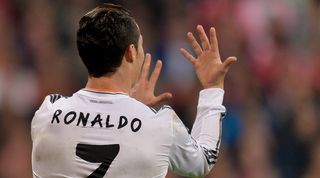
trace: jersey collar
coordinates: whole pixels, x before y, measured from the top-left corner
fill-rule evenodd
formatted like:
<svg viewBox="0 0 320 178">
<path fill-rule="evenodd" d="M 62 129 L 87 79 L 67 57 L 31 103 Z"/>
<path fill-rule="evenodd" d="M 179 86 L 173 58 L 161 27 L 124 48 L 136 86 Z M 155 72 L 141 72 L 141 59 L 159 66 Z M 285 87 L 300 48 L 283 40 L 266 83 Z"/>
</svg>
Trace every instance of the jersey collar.
<svg viewBox="0 0 320 178">
<path fill-rule="evenodd" d="M 130 96 L 126 93 L 120 92 L 113 92 L 101 91 L 97 91 L 85 89 L 82 89 L 77 92 L 78 93 L 83 95 L 94 96 L 102 96 L 100 97 L 107 96 L 121 96 L 128 97 Z"/>
</svg>

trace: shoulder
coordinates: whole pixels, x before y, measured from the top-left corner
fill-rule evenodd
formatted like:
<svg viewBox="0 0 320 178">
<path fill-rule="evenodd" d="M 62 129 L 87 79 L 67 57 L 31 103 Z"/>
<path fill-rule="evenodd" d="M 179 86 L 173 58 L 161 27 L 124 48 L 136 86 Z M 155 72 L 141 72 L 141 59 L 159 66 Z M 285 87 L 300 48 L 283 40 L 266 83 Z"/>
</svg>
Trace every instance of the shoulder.
<svg viewBox="0 0 320 178">
<path fill-rule="evenodd" d="M 46 98 L 48 97 L 50 100 L 49 99 L 50 103 L 54 104 L 56 101 L 57 101 L 62 98 L 68 98 L 64 96 L 59 94 L 49 94 Z"/>
<path fill-rule="evenodd" d="M 156 111 L 155 116 L 158 118 L 170 118 L 172 121 L 176 119 L 180 119 L 179 118 L 176 113 L 171 106 L 167 105 L 163 105 L 163 107 L 162 105 L 158 111 Z"/>
<path fill-rule="evenodd" d="M 148 106 L 141 102 L 133 98 L 130 98 L 129 104 L 127 106 L 133 111 L 139 112 L 140 113 L 144 113 L 144 115 L 157 120 L 166 120 L 170 122 L 171 122 L 176 119 L 179 119 L 176 113 L 171 106 L 167 105 L 162 105 L 157 111 L 155 108 Z"/>
<path fill-rule="evenodd" d="M 185 125 L 178 115 L 177 114 L 172 108 L 171 106 L 167 105 L 163 105 L 156 114 L 160 117 L 165 117 L 170 119 L 172 130 L 173 128 L 173 133 L 175 136 L 177 132 L 185 134 L 189 135 L 188 134 L 189 130 Z"/>
<path fill-rule="evenodd" d="M 166 110 L 173 111 L 174 113 L 174 111 L 171 106 L 167 105 L 162 105 L 164 106 L 160 106 L 162 107 L 158 110 L 161 111 Z"/>
<path fill-rule="evenodd" d="M 182 121 L 172 107 L 168 105 L 164 105 L 156 112 L 155 116 L 156 118 L 161 120 L 163 119 L 167 120 L 170 124 L 173 130 L 176 130 L 177 126 L 179 128 L 187 129 L 186 128 Z"/>
<path fill-rule="evenodd" d="M 43 101 L 39 108 L 36 112 L 36 114 L 40 113 L 45 112 L 51 109 L 53 105 L 59 101 L 69 98 L 60 94 L 50 94 L 46 96 Z"/>
<path fill-rule="evenodd" d="M 128 106 L 132 108 L 129 109 L 141 112 L 151 116 L 155 116 L 158 112 L 155 108 L 149 106 L 135 99 L 136 98 L 129 97 L 129 102 L 127 101 L 124 102 L 128 102 Z"/>
<path fill-rule="evenodd" d="M 171 119 L 179 119 L 178 115 L 176 113 L 172 107 L 168 105 L 164 105 L 160 107 L 160 108 L 156 113 L 156 115 L 160 115 L 158 116 L 164 115 L 168 116 L 169 115 Z"/>
</svg>

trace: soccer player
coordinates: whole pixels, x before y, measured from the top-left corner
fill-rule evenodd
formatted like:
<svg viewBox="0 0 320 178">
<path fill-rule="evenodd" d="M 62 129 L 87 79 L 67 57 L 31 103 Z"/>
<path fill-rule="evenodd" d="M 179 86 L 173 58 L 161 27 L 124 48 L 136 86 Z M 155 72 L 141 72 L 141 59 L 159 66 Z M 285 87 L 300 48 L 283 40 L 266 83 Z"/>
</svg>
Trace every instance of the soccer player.
<svg viewBox="0 0 320 178">
<path fill-rule="evenodd" d="M 196 119 L 190 135 L 182 122 L 171 107 L 163 106 L 158 112 L 149 107 L 171 97 L 171 93 L 165 93 L 158 96 L 154 96 L 154 90 L 161 68 L 161 64 L 159 60 L 149 79 L 149 72 L 151 57 L 148 53 L 145 57 L 142 45 L 143 39 L 138 26 L 135 21 L 126 10 L 117 5 L 109 4 L 103 4 L 84 15 L 79 22 L 79 28 L 77 32 L 77 45 L 80 56 L 89 73 L 87 85 L 70 97 L 66 97 L 56 94 L 48 95 L 32 119 L 32 138 L 33 142 L 32 159 L 33 178 L 85 178 L 164 178 L 169 168 L 180 175 L 191 177 L 203 177 L 208 173 L 217 160 L 221 138 L 221 123 L 226 110 L 222 104 L 224 92 L 224 78 L 230 66 L 236 61 L 236 57 L 230 57 L 223 62 L 220 59 L 215 29 L 211 27 L 209 40 L 202 26 L 197 26 L 201 45 L 196 40 L 191 32 L 187 36 L 196 54 L 196 58 L 184 49 L 181 50 L 182 55 L 192 63 L 203 88 L 200 92 Z"/>
</svg>

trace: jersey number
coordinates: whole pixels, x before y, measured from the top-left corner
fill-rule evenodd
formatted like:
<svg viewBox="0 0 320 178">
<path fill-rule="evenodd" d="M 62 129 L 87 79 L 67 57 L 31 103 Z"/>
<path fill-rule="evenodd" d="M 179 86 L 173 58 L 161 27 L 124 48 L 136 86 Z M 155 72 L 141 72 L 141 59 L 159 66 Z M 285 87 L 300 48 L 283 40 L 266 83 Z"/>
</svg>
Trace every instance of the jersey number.
<svg viewBox="0 0 320 178">
<path fill-rule="evenodd" d="M 81 144 L 77 144 L 76 151 L 76 155 L 80 157 L 82 159 L 89 162 L 94 163 L 102 163 L 95 171 L 90 174 L 87 178 L 103 178 L 109 168 L 109 167 L 117 155 L 118 155 L 120 148 L 119 144 L 105 145 L 95 145 Z"/>
</svg>

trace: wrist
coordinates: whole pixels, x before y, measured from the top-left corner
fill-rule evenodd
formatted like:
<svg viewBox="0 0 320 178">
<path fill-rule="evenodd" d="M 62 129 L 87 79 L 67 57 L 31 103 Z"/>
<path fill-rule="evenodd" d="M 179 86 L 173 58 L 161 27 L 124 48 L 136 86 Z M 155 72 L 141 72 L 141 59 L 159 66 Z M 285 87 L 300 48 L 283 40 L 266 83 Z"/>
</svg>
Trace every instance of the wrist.
<svg viewBox="0 0 320 178">
<path fill-rule="evenodd" d="M 215 88 L 225 89 L 224 88 L 224 82 L 219 82 L 221 83 L 211 84 L 204 84 L 202 85 L 204 89 Z"/>
<path fill-rule="evenodd" d="M 204 89 L 199 92 L 199 98 L 198 107 L 209 106 L 222 106 L 223 99 L 225 91 L 223 89 L 219 88 L 207 88 L 209 89 Z"/>
</svg>

